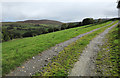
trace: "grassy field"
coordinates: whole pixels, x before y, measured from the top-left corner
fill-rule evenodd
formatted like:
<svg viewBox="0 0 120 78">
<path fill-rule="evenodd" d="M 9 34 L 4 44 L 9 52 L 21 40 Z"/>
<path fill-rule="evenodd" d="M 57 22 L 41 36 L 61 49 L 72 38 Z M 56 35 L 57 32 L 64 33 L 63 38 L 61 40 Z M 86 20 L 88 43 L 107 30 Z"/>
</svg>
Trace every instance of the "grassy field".
<svg viewBox="0 0 120 78">
<path fill-rule="evenodd" d="M 50 47 L 54 46 L 59 43 L 63 42 L 71 38 L 80 35 L 78 34 L 82 34 L 92 30 L 106 25 L 111 23 L 113 21 L 109 21 L 109 22 L 102 24 L 90 27 L 85 28 L 86 26 L 74 28 L 65 30 L 52 33 L 45 34 L 33 37 L 26 38 L 22 39 L 12 40 L 13 41 L 3 42 L 2 45 L 2 57 L 3 57 L 2 61 L 3 75 L 5 75 L 5 74 L 10 72 L 10 70 L 12 70 L 16 68 L 16 67 L 21 65 L 24 62 L 29 59 L 45 50 L 50 48 Z M 117 22 L 116 20 L 115 24 Z"/>
<path fill-rule="evenodd" d="M 102 49 L 98 54 L 98 56 L 96 60 L 98 60 L 96 62 L 97 66 L 97 70 L 95 71 L 99 74 L 97 75 L 112 76 L 120 76 L 120 50 L 119 52 L 120 48 L 120 43 L 119 45 L 120 36 L 118 32 L 119 31 L 120 33 L 119 29 L 120 31 L 120 24 L 119 27 L 117 26 L 109 32 L 110 33 L 106 35 L 107 42 L 101 47 Z"/>
<path fill-rule="evenodd" d="M 2 35 L 2 41 L 8 41 L 13 39 L 27 37 L 31 37 L 42 34 L 49 33 L 51 32 L 60 30 L 60 25 L 46 24 L 39 24 L 25 23 L 21 23 L 11 22 L 9 23 L 2 23 L 2 33 L 3 37 Z"/>
<path fill-rule="evenodd" d="M 86 46 L 88 43 L 89 45 L 90 40 L 91 40 L 106 29 L 111 26 L 112 25 L 102 28 L 101 29 L 94 32 L 83 37 L 82 37 L 75 42 L 74 42 L 68 46 L 62 51 L 60 52 L 58 56 L 56 56 L 52 59 L 52 63 L 50 63 L 45 67 L 42 69 L 42 72 L 37 73 L 33 76 L 67 76 L 69 71 L 73 66 L 73 65 L 77 60 L 78 62 L 78 59 L 80 55 Z"/>
</svg>

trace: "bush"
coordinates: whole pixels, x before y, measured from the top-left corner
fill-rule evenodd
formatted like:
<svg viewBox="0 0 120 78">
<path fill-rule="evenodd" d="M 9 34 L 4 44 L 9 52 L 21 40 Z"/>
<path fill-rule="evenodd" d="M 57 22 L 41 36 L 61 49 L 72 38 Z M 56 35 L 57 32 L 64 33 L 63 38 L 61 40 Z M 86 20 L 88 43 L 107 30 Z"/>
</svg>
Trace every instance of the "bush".
<svg viewBox="0 0 120 78">
<path fill-rule="evenodd" d="M 67 23 L 63 23 L 61 26 L 62 31 L 63 30 L 67 28 L 68 28 L 68 24 Z"/>
<path fill-rule="evenodd" d="M 26 37 L 32 37 L 38 35 L 40 33 L 37 31 L 29 31 L 25 33 L 21 36 Z"/>
<path fill-rule="evenodd" d="M 83 18 L 82 24 L 84 25 L 93 24 L 94 22 L 93 18 L 85 18 L 84 20 Z"/>
<path fill-rule="evenodd" d="M 7 30 L 2 30 L 2 41 L 6 41 L 10 40 L 9 33 Z"/>
<path fill-rule="evenodd" d="M 9 26 L 11 27 L 7 27 L 8 30 L 13 29 L 15 28 L 13 27 Z"/>
</svg>

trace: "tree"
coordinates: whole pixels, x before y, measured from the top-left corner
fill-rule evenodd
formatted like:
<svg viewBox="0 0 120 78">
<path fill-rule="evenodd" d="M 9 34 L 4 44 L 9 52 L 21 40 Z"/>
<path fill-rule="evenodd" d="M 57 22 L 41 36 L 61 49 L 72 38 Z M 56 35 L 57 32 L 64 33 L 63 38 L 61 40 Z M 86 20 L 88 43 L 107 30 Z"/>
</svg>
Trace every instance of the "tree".
<svg viewBox="0 0 120 78">
<path fill-rule="evenodd" d="M 2 41 L 6 41 L 10 40 L 9 33 L 7 30 L 2 30 Z"/>
<path fill-rule="evenodd" d="M 26 37 L 32 37 L 32 33 L 30 31 L 25 33 L 21 36 Z"/>
<path fill-rule="evenodd" d="M 21 38 L 21 34 L 19 33 L 14 33 L 13 36 L 14 34 L 14 38 Z"/>
<path fill-rule="evenodd" d="M 63 23 L 61 26 L 61 30 L 66 29 L 68 28 L 68 24 L 67 23 Z"/>
<path fill-rule="evenodd" d="M 82 24 L 84 25 L 93 24 L 94 22 L 93 18 L 85 18 L 84 20 L 83 18 Z"/>
<path fill-rule="evenodd" d="M 68 23 L 68 28 L 73 28 L 75 26 L 74 23 Z"/>
<path fill-rule="evenodd" d="M 82 22 L 75 22 L 74 25 L 74 27 L 80 27 L 82 24 Z"/>
<path fill-rule="evenodd" d="M 11 26 L 6 28 L 9 29 L 7 30 L 13 29 L 15 28 Z"/>
<path fill-rule="evenodd" d="M 25 33 L 21 36 L 26 37 L 32 37 L 38 35 L 40 33 L 37 31 L 29 31 Z"/>
</svg>

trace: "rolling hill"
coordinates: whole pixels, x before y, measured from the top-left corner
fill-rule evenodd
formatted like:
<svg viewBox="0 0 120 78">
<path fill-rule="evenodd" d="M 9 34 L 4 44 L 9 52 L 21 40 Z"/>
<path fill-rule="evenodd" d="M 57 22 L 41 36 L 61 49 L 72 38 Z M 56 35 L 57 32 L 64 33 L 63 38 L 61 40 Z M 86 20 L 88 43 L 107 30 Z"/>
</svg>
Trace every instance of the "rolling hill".
<svg viewBox="0 0 120 78">
<path fill-rule="evenodd" d="M 24 23 L 28 23 L 41 24 L 48 24 L 61 25 L 63 23 L 58 21 L 52 20 L 48 20 L 44 19 L 46 20 L 31 20 L 19 21 L 17 22 Z"/>
</svg>

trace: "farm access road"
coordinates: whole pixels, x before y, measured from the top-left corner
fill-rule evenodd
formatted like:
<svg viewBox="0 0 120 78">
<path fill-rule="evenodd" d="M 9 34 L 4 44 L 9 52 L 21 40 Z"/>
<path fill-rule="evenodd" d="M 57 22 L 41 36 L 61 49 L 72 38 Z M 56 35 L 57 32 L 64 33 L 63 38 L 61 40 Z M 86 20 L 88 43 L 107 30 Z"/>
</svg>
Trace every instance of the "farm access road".
<svg viewBox="0 0 120 78">
<path fill-rule="evenodd" d="M 50 61 L 51 63 L 51 60 L 53 57 L 58 55 L 60 51 L 61 51 L 70 44 L 74 42 L 80 38 L 88 34 L 98 30 L 101 28 L 104 28 L 102 27 L 95 29 L 89 32 L 82 34 L 79 35 L 79 36 L 72 38 L 71 39 L 56 45 L 57 46 L 52 47 L 48 50 L 44 51 L 36 56 L 35 56 L 31 59 L 22 64 L 21 66 L 16 68 L 16 69 L 12 71 L 8 74 L 5 76 L 30 76 L 36 73 L 36 72 L 40 72 L 38 71 L 43 67 L 45 67 Z M 105 27 L 110 25 L 114 23 L 114 21 L 110 24 L 103 27 Z M 84 57 L 83 55 L 82 58 L 85 58 L 85 55 L 84 54 L 86 53 L 83 53 Z M 84 64 L 82 65 L 86 64 L 88 64 L 83 62 Z M 73 75 L 77 75 L 75 74 L 70 74 Z M 91 54 L 89 57 L 92 56 Z M 73 70 L 74 72 L 74 69 Z"/>
</svg>

